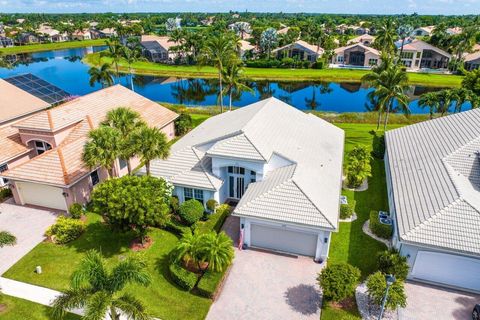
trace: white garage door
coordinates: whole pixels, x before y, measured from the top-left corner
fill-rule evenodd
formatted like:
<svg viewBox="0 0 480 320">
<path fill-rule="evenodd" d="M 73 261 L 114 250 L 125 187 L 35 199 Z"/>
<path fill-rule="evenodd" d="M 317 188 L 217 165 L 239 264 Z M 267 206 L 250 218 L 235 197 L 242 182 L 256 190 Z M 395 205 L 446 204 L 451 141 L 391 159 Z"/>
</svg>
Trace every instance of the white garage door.
<svg viewBox="0 0 480 320">
<path fill-rule="evenodd" d="M 251 246 L 263 248 L 309 256 L 315 256 L 317 241 L 317 235 L 315 234 L 299 232 L 277 228 L 254 224 L 251 224 Z"/>
<path fill-rule="evenodd" d="M 414 266 L 412 270 L 412 277 L 428 281 L 435 282 L 467 289 L 471 290 L 480 291 L 480 260 L 459 256 L 435 252 L 418 251 Z"/>
<path fill-rule="evenodd" d="M 67 210 L 64 196 L 62 195 L 63 191 L 61 188 L 38 184 L 22 182 L 17 182 L 16 185 L 19 192 L 22 200 L 24 204 L 28 204 L 35 205 L 43 207 L 56 209 L 63 210 Z"/>
</svg>

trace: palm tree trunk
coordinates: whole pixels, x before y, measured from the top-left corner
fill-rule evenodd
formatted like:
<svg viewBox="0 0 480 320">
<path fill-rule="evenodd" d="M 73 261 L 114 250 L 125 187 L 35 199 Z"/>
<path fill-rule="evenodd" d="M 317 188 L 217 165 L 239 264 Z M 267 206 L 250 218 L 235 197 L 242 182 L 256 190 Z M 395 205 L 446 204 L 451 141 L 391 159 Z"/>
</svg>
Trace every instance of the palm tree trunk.
<svg viewBox="0 0 480 320">
<path fill-rule="evenodd" d="M 229 110 L 232 111 L 232 94 L 233 90 L 231 88 L 229 91 Z"/>
<path fill-rule="evenodd" d="M 380 124 L 381 123 L 382 115 L 382 109 L 380 108 L 378 112 L 377 127 L 376 131 L 377 130 L 378 132 Z"/>
<path fill-rule="evenodd" d="M 384 132 L 386 131 L 386 127 L 388 123 L 388 119 L 390 111 L 391 106 L 393 103 L 393 99 L 387 104 L 386 117 L 385 115 L 384 128 Z"/>
<path fill-rule="evenodd" d="M 150 175 L 150 161 L 146 161 L 145 165 L 146 169 L 146 173 L 149 177 Z"/>
<path fill-rule="evenodd" d="M 219 90 L 220 108 L 220 112 L 223 113 L 223 93 L 222 95 L 223 89 L 222 78 L 221 74 L 221 70 L 219 67 Z"/>
<path fill-rule="evenodd" d="M 127 159 L 127 167 L 128 173 L 130 176 L 132 171 L 131 166 L 130 159 Z"/>
<path fill-rule="evenodd" d="M 111 320 L 119 320 L 119 316 L 117 312 L 116 311 L 114 306 L 111 306 L 110 309 L 110 316 Z"/>
<path fill-rule="evenodd" d="M 115 63 L 116 69 L 116 75 L 118 83 L 120 83 L 119 78 L 119 71 L 118 62 Z"/>
<path fill-rule="evenodd" d="M 402 42 L 401 47 L 399 58 L 399 63 L 402 63 L 402 57 L 404 44 L 405 38 L 402 38 Z"/>
<path fill-rule="evenodd" d="M 129 65 L 130 80 L 131 82 L 131 89 L 134 93 L 134 91 L 133 76 L 132 71 L 130 63 Z"/>
</svg>

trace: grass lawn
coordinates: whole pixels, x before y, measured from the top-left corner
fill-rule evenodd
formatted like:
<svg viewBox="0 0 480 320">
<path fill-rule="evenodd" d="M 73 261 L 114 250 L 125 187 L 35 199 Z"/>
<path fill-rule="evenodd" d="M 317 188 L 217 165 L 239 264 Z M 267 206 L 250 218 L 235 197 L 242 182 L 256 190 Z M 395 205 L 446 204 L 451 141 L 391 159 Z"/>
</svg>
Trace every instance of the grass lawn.
<svg viewBox="0 0 480 320">
<path fill-rule="evenodd" d="M 356 200 L 356 212 L 358 219 L 352 223 L 342 222 L 338 233 L 333 233 L 329 254 L 329 258 L 328 263 L 346 262 L 360 268 L 362 275 L 363 280 L 370 274 L 376 271 L 376 257 L 378 252 L 386 249 L 385 245 L 375 240 L 363 233 L 362 226 L 369 217 L 370 210 L 388 210 L 388 201 L 386 191 L 386 186 L 384 165 L 382 160 L 374 159 L 372 162 L 372 176 L 369 180 L 369 189 L 363 192 L 356 192 L 344 190 L 343 194 L 347 196 L 350 200 Z M 372 124 L 337 124 L 337 126 L 345 130 L 345 156 L 355 145 L 365 145 L 371 150 L 372 147 L 373 137 L 368 131 L 375 130 L 376 125 Z M 357 308 L 342 309 L 324 302 L 321 319 L 360 319 Z M 389 125 L 388 129 L 394 129 L 402 125 Z"/>
<path fill-rule="evenodd" d="M 36 320 L 46 320 L 51 319 L 49 312 L 50 308 L 42 305 L 25 300 L 9 296 L 3 295 L 0 298 L 0 306 L 3 305 L 3 307 L 0 307 L 0 318 L 3 320 L 19 320 L 23 319 Z M 76 320 L 81 318 L 76 315 L 72 314 L 68 314 L 65 318 L 65 320 Z"/>
<path fill-rule="evenodd" d="M 369 72 L 364 70 L 334 69 L 286 69 L 264 68 L 245 68 L 244 74 L 246 78 L 253 80 L 297 81 L 306 81 L 310 80 L 321 81 L 360 81 L 362 76 Z M 197 77 L 208 78 L 214 78 L 218 77 L 218 71 L 212 67 L 202 67 L 182 65 L 177 66 L 142 61 L 131 64 L 135 74 L 166 76 L 193 78 Z M 452 87 L 456 87 L 461 86 L 462 76 L 453 75 L 431 74 L 409 73 L 409 83 L 427 86 Z M 90 65 L 98 66 L 104 62 L 111 62 L 111 59 L 105 57 L 101 58 L 99 53 L 93 53 L 84 57 L 83 61 Z M 128 72 L 128 66 L 125 61 L 121 61 L 119 65 L 120 72 Z"/>
<path fill-rule="evenodd" d="M 17 46 L 5 48 L 0 49 L 0 53 L 7 54 L 11 54 L 28 53 L 46 51 L 53 50 L 74 48 L 92 46 L 98 46 L 105 45 L 105 39 L 94 39 L 96 40 L 72 41 L 54 43 L 34 44 L 21 46 Z"/>
<path fill-rule="evenodd" d="M 62 291 L 68 288 L 70 275 L 75 270 L 84 254 L 88 249 L 96 249 L 102 252 L 108 262 L 114 264 L 123 256 L 130 252 L 129 245 L 134 236 L 132 233 L 119 233 L 113 232 L 100 221 L 100 217 L 89 213 L 87 231 L 78 239 L 66 245 L 61 246 L 45 242 L 41 243 L 25 256 L 2 276 L 5 277 Z M 151 285 L 147 288 L 135 285 L 131 285 L 125 289 L 138 297 L 146 304 L 150 313 L 161 319 L 204 319 L 211 304 L 211 300 L 180 290 L 168 277 L 168 266 L 167 255 L 178 241 L 178 237 L 167 231 L 153 228 L 149 235 L 154 239 L 154 245 L 142 252 L 150 263 L 149 270 L 153 280 Z M 39 275 L 33 272 L 36 265 L 42 266 L 44 272 Z"/>
</svg>

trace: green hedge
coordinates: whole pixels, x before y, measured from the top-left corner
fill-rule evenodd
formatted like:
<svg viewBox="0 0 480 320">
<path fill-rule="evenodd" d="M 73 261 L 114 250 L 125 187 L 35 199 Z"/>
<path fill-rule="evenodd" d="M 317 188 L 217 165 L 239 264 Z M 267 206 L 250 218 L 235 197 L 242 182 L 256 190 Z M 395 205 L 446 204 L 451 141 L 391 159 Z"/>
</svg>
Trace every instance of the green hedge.
<svg viewBox="0 0 480 320">
<path fill-rule="evenodd" d="M 217 231 L 215 232 L 220 232 L 220 230 L 226 218 L 227 218 L 231 211 L 231 207 L 230 206 L 226 204 L 221 204 L 223 205 L 218 206 L 215 213 L 214 213 L 210 215 L 208 220 L 204 222 L 199 222 L 197 225 L 197 230 L 200 232 L 207 232 L 213 230 Z"/>
<path fill-rule="evenodd" d="M 199 295 L 209 298 L 213 298 L 217 289 L 218 285 L 220 284 L 223 279 L 225 275 L 225 272 L 213 272 L 209 270 L 203 275 L 203 276 L 200 280 L 197 285 L 197 291 Z"/>
<path fill-rule="evenodd" d="M 46 232 L 46 235 L 53 238 L 53 241 L 58 244 L 63 244 L 67 243 L 76 239 L 83 233 L 85 229 L 85 225 L 81 220 L 69 218 L 62 216 L 58 218 L 56 223 L 48 228 Z"/>
<path fill-rule="evenodd" d="M 77 203 L 73 203 L 69 208 L 69 212 L 72 218 L 76 219 L 80 219 L 83 213 L 83 208 L 81 204 Z"/>
<path fill-rule="evenodd" d="M 392 225 L 390 225 L 382 224 L 379 220 L 378 215 L 378 211 L 370 211 L 370 218 L 369 225 L 370 229 L 373 233 L 379 237 L 386 239 L 390 239 L 392 235 L 393 230 Z"/>
<path fill-rule="evenodd" d="M 354 212 L 355 208 L 356 202 L 355 200 L 349 200 L 349 203 L 347 204 L 341 204 L 340 207 L 340 217 L 341 219 L 345 219 L 350 218 L 355 211 Z"/>
<path fill-rule="evenodd" d="M 164 228 L 165 229 L 174 233 L 180 236 L 182 236 L 183 235 L 185 231 L 190 230 L 190 227 L 186 226 L 182 224 L 174 218 L 171 218 L 166 224 Z"/>
<path fill-rule="evenodd" d="M 197 281 L 197 276 L 196 274 L 185 269 L 180 265 L 176 262 L 172 258 L 169 267 L 169 271 L 171 279 L 175 282 L 178 286 L 187 291 L 191 291 L 194 287 Z"/>
</svg>

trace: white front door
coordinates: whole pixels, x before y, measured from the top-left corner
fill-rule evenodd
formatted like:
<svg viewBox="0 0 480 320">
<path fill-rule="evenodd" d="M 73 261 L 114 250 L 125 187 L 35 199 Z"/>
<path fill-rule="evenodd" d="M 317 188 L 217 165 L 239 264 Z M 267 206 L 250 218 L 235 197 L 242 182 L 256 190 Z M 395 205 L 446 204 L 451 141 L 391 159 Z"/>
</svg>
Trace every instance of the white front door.
<svg viewBox="0 0 480 320">
<path fill-rule="evenodd" d="M 232 166 L 227 167 L 228 181 L 228 198 L 239 199 L 243 196 L 247 188 L 248 184 L 256 181 L 256 172 L 246 169 L 242 167 Z"/>
</svg>

